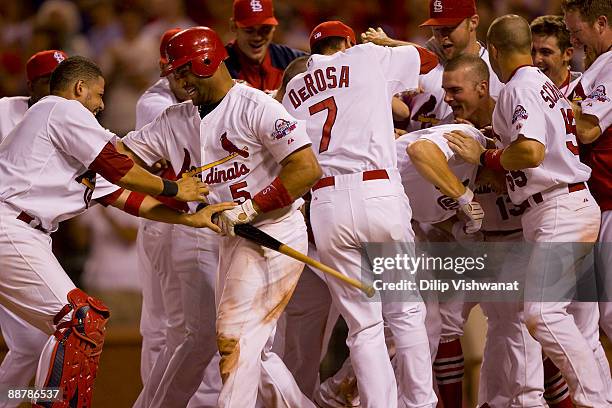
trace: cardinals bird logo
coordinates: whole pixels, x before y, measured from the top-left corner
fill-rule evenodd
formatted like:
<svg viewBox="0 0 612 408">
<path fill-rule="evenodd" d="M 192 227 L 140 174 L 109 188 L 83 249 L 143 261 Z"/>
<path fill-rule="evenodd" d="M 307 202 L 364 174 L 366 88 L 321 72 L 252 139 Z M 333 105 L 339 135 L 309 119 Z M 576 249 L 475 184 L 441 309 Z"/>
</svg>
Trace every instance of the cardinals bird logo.
<svg viewBox="0 0 612 408">
<path fill-rule="evenodd" d="M 528 119 L 528 114 L 524 107 L 521 105 L 517 105 L 514 111 L 512 118 L 512 124 L 515 124 L 519 119 L 523 119 L 524 120 Z"/>
<path fill-rule="evenodd" d="M 229 153 L 234 154 L 236 154 L 244 158 L 248 158 L 249 154 L 247 150 L 245 149 L 240 149 L 232 142 L 227 138 L 227 136 L 226 131 L 220 138 L 222 148 Z"/>
<path fill-rule="evenodd" d="M 225 131 L 220 138 L 221 144 L 222 149 L 230 154 L 220 159 L 200 167 L 190 169 L 182 174 L 182 178 L 194 176 L 201 173 L 206 170 L 227 162 L 239 156 L 245 158 L 249 158 L 249 153 L 246 148 L 240 149 L 232 142 L 227 138 L 227 134 Z"/>
</svg>

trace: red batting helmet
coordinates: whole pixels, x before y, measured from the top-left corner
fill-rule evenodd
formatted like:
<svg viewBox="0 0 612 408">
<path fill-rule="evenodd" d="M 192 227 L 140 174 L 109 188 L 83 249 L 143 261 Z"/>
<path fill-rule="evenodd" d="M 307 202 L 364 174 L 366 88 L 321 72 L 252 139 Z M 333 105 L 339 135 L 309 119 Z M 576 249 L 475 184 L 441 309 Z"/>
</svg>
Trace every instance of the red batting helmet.
<svg viewBox="0 0 612 408">
<path fill-rule="evenodd" d="M 168 64 L 162 72 L 161 76 L 167 76 L 176 69 L 190 62 L 191 62 L 191 72 L 199 76 L 206 77 L 211 76 L 215 73 L 219 66 L 228 56 L 227 52 L 222 41 L 215 31 L 207 27 L 193 27 L 181 31 L 174 35 L 169 41 L 166 47 L 166 52 Z"/>
</svg>

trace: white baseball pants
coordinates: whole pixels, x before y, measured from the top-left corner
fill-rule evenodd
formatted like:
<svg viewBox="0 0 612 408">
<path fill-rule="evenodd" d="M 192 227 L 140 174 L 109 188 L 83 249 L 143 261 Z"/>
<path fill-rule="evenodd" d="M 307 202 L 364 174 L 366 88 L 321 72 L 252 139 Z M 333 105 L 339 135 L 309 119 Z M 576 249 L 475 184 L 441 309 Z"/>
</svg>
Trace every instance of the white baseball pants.
<svg viewBox="0 0 612 408">
<path fill-rule="evenodd" d="M 433 390 L 431 364 L 427 334 L 424 326 L 425 308 L 422 302 L 404 302 L 384 303 L 369 301 L 359 290 L 326 276 L 333 302 L 345 319 L 349 328 L 347 344 L 351 352 L 351 360 L 356 374 L 362 407 L 422 407 L 435 406 L 437 399 Z M 361 279 L 362 242 L 382 242 L 389 243 L 414 242 L 414 234 L 410 224 L 411 210 L 396 170 L 387 170 L 390 178 L 364 181 L 362 173 L 336 176 L 334 185 L 314 190 L 311 206 L 311 222 L 321 261 L 351 278 Z M 396 348 L 397 383 L 388 355 L 384 337 L 383 316 L 394 336 Z"/>
<path fill-rule="evenodd" d="M 265 405 L 281 408 L 315 408 L 314 404 L 303 395 L 288 369 L 277 355 L 270 351 L 273 342 L 272 335 L 278 319 L 291 297 L 303 268 L 303 263 L 239 237 L 224 237 L 220 242 L 219 272 L 216 295 L 217 305 L 217 343 L 221 356 L 220 368 L 223 384 L 218 404 L 219 408 L 251 408 L 255 406 L 258 394 Z M 308 249 L 306 227 L 301 213 L 296 211 L 282 220 L 260 226 L 262 230 L 298 251 L 305 253 Z"/>
<path fill-rule="evenodd" d="M 558 281 L 561 276 L 571 277 L 591 248 L 589 244 L 581 248 L 574 247 L 563 252 L 561 246 L 547 243 L 594 243 L 598 235 L 600 223 L 600 209 L 587 189 L 545 199 L 543 203 L 528 209 L 522 217 L 523 229 L 526 241 L 538 244 L 530 257 L 526 287 L 528 291 L 547 287 L 545 282 Z M 569 311 L 570 301 L 556 302 L 548 301 L 538 293 L 531 293 L 525 303 L 524 312 L 528 329 L 541 345 L 545 353 L 560 370 L 568 384 L 574 403 L 579 406 L 601 408 L 610 406 L 606 396 L 599 360 L 596 356 L 601 345 L 598 340 L 584 338 L 593 330 L 581 331 L 580 327 L 589 326 L 589 322 L 580 322 L 587 314 L 572 316 Z M 598 314 L 596 303 L 589 305 L 591 319 Z M 555 270 L 561 261 L 564 271 Z M 566 286 L 560 285 L 560 290 L 564 290 Z"/>
</svg>

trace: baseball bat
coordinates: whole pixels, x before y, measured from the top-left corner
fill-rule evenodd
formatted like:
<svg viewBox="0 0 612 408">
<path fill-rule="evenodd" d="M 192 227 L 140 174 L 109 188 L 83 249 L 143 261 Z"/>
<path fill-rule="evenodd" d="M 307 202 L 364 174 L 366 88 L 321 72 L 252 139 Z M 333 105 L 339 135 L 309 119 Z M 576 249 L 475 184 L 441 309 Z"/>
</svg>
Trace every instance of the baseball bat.
<svg viewBox="0 0 612 408">
<path fill-rule="evenodd" d="M 234 226 L 234 231 L 237 235 L 260 245 L 276 251 L 309 265 L 348 284 L 361 290 L 370 298 L 374 296 L 375 290 L 372 286 L 367 285 L 360 281 L 346 276 L 342 274 L 338 271 L 300 252 L 277 240 L 260 229 L 249 224 L 239 224 Z"/>
</svg>

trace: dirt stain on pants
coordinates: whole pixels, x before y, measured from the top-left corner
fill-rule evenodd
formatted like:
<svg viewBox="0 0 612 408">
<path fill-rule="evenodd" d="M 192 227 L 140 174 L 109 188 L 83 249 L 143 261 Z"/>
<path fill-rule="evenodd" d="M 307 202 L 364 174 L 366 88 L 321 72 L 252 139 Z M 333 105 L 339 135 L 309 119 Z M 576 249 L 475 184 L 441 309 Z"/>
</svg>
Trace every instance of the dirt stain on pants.
<svg viewBox="0 0 612 408">
<path fill-rule="evenodd" d="M 224 384 L 231 372 L 235 370 L 238 363 L 240 352 L 240 347 L 237 339 L 225 337 L 218 334 L 217 337 L 217 344 L 221 357 L 219 365 L 222 381 Z"/>
</svg>

